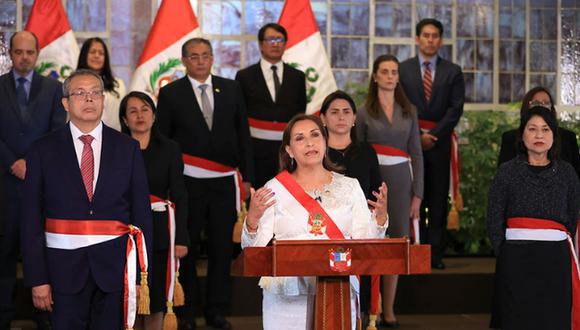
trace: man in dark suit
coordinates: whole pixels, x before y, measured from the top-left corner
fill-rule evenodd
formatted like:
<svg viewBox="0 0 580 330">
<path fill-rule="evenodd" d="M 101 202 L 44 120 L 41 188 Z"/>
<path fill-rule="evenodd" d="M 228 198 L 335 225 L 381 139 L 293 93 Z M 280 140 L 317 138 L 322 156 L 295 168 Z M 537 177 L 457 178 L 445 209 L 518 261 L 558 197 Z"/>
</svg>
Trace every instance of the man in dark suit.
<svg viewBox="0 0 580 330">
<path fill-rule="evenodd" d="M 16 280 L 16 265 L 18 256 L 21 189 L 21 185 L 27 174 L 27 165 L 25 158 L 32 143 L 43 135 L 65 125 L 66 114 L 61 103 L 62 91 L 61 84 L 54 79 L 43 77 L 33 71 L 38 55 L 38 41 L 35 35 L 26 31 L 16 33 L 11 37 L 9 54 L 13 64 L 12 70 L 8 73 L 0 76 L 0 132 L 0 165 L 3 184 L 4 206 L 2 212 L 3 222 L 0 237 L 0 329 L 8 329 L 14 313 L 13 297 Z"/>
<path fill-rule="evenodd" d="M 104 107 L 103 82 L 97 74 L 87 70 L 79 70 L 68 77 L 64 84 L 63 104 L 70 117 L 70 124 L 34 142 L 27 156 L 28 170 L 23 188 L 22 228 L 21 232 L 25 285 L 32 287 L 33 304 L 39 309 L 50 311 L 53 329 L 118 329 L 132 327 L 131 320 L 124 320 L 124 289 L 136 293 L 131 287 L 136 279 L 129 274 L 135 269 L 127 255 L 128 235 L 138 235 L 133 226 L 140 228 L 147 244 L 151 243 L 152 218 L 145 170 L 138 142 L 102 124 L 101 117 Z M 129 299 L 128 303 L 135 305 L 135 301 Z M 129 282 L 124 285 L 126 275 Z"/>
<path fill-rule="evenodd" d="M 459 66 L 448 61 L 438 56 L 438 51 L 442 44 L 443 30 L 442 24 L 436 19 L 422 19 L 416 26 L 416 41 L 419 51 L 418 56 L 402 62 L 399 68 L 400 81 L 411 102 L 417 107 L 421 130 L 421 141 L 424 154 L 424 176 L 425 188 L 421 211 L 421 240 L 431 245 L 432 259 L 432 268 L 441 269 L 445 268 L 442 258 L 445 249 L 444 242 L 448 210 L 448 201 L 451 149 L 451 135 L 463 112 L 465 88 L 462 70 Z"/>
<path fill-rule="evenodd" d="M 220 329 L 231 329 L 231 324 L 223 316 L 230 304 L 230 267 L 233 251 L 232 233 L 236 217 L 236 203 L 241 189 L 248 190 L 253 178 L 252 150 L 246 110 L 241 88 L 237 82 L 210 74 L 213 62 L 213 55 L 210 41 L 200 38 L 192 38 L 182 45 L 182 61 L 187 71 L 187 76 L 169 84 L 160 90 L 158 101 L 158 127 L 162 133 L 179 143 L 184 156 L 186 185 L 189 196 L 189 213 L 188 228 L 192 247 L 199 247 L 200 233 L 204 230 L 207 240 L 208 267 L 205 306 L 205 317 L 208 325 Z M 198 295 L 195 263 L 198 251 L 194 248 L 183 260 L 180 277 L 186 297 L 185 306 L 179 312 L 182 329 L 195 329 L 195 300 Z M 238 169 L 245 183 L 243 189 L 236 178 Z"/>
<path fill-rule="evenodd" d="M 287 122 L 295 115 L 306 111 L 306 85 L 304 73 L 283 62 L 282 57 L 285 50 L 287 38 L 287 32 L 280 24 L 270 23 L 263 26 L 258 33 L 259 46 L 262 57 L 260 62 L 239 71 L 236 76 L 236 80 L 240 82 L 246 102 L 251 129 L 256 179 L 255 183 L 256 187 L 261 187 L 279 172 L 278 153 L 281 143 L 282 132 Z"/>
</svg>

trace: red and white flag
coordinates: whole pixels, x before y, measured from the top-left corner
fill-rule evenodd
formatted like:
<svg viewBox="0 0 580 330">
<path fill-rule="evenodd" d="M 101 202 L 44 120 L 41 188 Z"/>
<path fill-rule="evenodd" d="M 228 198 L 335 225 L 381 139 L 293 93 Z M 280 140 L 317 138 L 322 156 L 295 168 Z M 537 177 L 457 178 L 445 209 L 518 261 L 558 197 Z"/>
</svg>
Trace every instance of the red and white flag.
<svg viewBox="0 0 580 330">
<path fill-rule="evenodd" d="M 290 0 L 286 1 L 279 20 L 279 24 L 283 26 L 287 31 L 288 35 L 287 47 L 283 57 L 284 61 L 289 64 L 304 72 L 306 76 L 307 92 L 308 103 L 307 106 L 307 113 L 314 113 L 320 110 L 321 103 L 327 95 L 337 90 L 337 87 L 318 27 L 309 0 Z"/>
<path fill-rule="evenodd" d="M 79 47 L 77 41 L 71 28 L 66 14 L 60 0 L 35 0 L 31 10 L 30 15 L 25 30 L 32 32 L 38 37 L 40 51 L 35 70 L 42 75 L 49 76 L 63 81 L 70 73 L 76 69 L 79 55 Z"/>
<path fill-rule="evenodd" d="M 164 0 L 161 4 L 152 27 L 150 31 L 130 84 L 130 91 L 136 90 L 148 93 L 152 96 L 157 97 L 160 88 L 170 82 L 185 76 L 186 72 L 181 62 L 181 46 L 188 39 L 201 36 L 199 25 L 189 0 Z"/>
</svg>

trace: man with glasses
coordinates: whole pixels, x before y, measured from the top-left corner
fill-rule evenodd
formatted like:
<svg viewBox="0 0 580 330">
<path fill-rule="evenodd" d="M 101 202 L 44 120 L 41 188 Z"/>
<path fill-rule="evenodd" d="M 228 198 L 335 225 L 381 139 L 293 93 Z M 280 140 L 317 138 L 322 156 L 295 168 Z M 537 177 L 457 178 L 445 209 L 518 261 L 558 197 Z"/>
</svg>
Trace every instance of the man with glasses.
<svg viewBox="0 0 580 330">
<path fill-rule="evenodd" d="M 185 306 L 177 310 L 181 323 L 180 329 L 195 329 L 195 314 L 196 299 L 199 295 L 196 285 L 198 281 L 195 264 L 202 230 L 207 238 L 208 269 L 206 279 L 205 316 L 207 325 L 220 329 L 231 329 L 231 324 L 224 317 L 230 303 L 230 266 L 233 253 L 232 234 L 241 194 L 248 190 L 253 177 L 252 151 L 246 109 L 241 88 L 236 81 L 212 75 L 213 54 L 210 42 L 202 38 L 192 38 L 182 45 L 182 60 L 187 72 L 186 76 L 163 87 L 159 92 L 158 105 L 158 126 L 162 133 L 179 144 L 183 153 L 185 181 L 189 197 L 189 207 L 188 228 L 192 250 L 182 261 L 180 275 L 185 295 Z"/>
<path fill-rule="evenodd" d="M 104 107 L 103 81 L 100 76 L 89 70 L 77 70 L 64 81 L 62 102 L 71 119 L 67 125 L 40 139 L 32 146 L 26 157 L 28 167 L 23 189 L 23 202 L 21 235 L 25 285 L 32 288 L 32 299 L 35 307 L 49 312 L 53 329 L 113 329 L 132 328 L 136 307 L 137 260 L 134 256 L 138 255 L 141 263 L 147 256 L 144 244 L 151 247 L 152 222 L 146 174 L 138 142 L 104 125 L 101 120 Z M 145 267 L 141 267 L 141 285 L 145 276 Z"/>
<path fill-rule="evenodd" d="M 306 87 L 305 76 L 303 72 L 282 61 L 288 38 L 286 30 L 281 25 L 274 23 L 268 23 L 259 30 L 258 37 L 261 58 L 259 62 L 239 71 L 236 76 L 242 87 L 247 107 L 253 147 L 256 179 L 256 187 L 260 187 L 277 174 L 279 168 L 278 163 L 278 152 L 282 138 L 282 133 L 288 121 L 295 115 L 306 111 Z"/>
<path fill-rule="evenodd" d="M 25 158 L 33 142 L 45 134 L 65 125 L 66 114 L 61 103 L 62 92 L 60 83 L 52 78 L 44 77 L 34 72 L 39 51 L 38 40 L 32 32 L 22 31 L 11 35 L 9 54 L 13 65 L 12 70 L 0 77 L 0 127 L 0 166 L 2 171 L 3 195 L 0 228 L 0 329 L 8 329 L 15 310 L 13 304 L 14 291 L 16 280 L 16 265 L 18 255 L 21 195 L 21 185 L 27 174 L 27 165 Z"/>
</svg>

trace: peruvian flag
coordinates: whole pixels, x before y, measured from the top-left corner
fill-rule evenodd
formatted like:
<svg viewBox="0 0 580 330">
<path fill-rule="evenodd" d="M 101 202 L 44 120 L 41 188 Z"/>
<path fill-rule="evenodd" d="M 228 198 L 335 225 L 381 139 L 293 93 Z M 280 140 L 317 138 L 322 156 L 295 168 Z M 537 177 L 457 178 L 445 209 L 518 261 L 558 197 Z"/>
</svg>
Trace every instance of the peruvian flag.
<svg viewBox="0 0 580 330">
<path fill-rule="evenodd" d="M 79 55 L 79 47 L 76 39 L 68 21 L 67 16 L 62 5 L 61 0 L 35 0 L 31 10 L 30 15 L 25 30 L 32 32 L 38 37 L 40 51 L 35 70 L 39 73 L 46 76 L 50 76 L 56 79 L 63 80 L 76 68 Z"/>
<path fill-rule="evenodd" d="M 130 84 L 130 90 L 136 90 L 148 93 L 156 98 L 160 88 L 170 82 L 185 76 L 186 72 L 181 62 L 181 48 L 183 43 L 191 38 L 201 36 L 199 25 L 192 8 L 189 0 L 164 0 L 161 4 L 152 27 L 150 31 Z"/>
<path fill-rule="evenodd" d="M 279 24 L 283 26 L 288 32 L 288 39 L 285 52 L 283 58 L 285 62 L 296 67 L 305 73 L 306 77 L 308 102 L 307 109 L 307 113 L 314 113 L 320 110 L 321 103 L 327 95 L 337 90 L 337 87 L 318 27 L 309 0 L 289 0 L 286 1 L 279 20 Z"/>
</svg>

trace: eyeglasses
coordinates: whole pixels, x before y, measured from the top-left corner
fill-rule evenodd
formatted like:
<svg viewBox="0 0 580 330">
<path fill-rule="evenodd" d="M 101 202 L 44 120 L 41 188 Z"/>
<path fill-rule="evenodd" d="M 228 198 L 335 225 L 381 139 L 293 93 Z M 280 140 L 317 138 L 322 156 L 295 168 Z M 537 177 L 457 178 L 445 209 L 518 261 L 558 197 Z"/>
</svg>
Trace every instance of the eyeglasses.
<svg viewBox="0 0 580 330">
<path fill-rule="evenodd" d="M 90 97 L 90 99 L 99 99 L 103 97 L 104 95 L 103 90 L 98 90 L 90 91 L 78 90 L 80 91 L 76 91 L 69 94 L 68 97 L 72 97 L 78 99 L 87 99 L 87 97 Z"/>
<path fill-rule="evenodd" d="M 212 54 L 205 53 L 203 54 L 192 54 L 188 56 L 184 56 L 187 58 L 192 61 L 198 62 L 201 61 L 205 61 L 209 60 L 212 56 Z"/>
<path fill-rule="evenodd" d="M 265 38 L 264 41 L 265 42 L 271 45 L 276 44 L 276 43 L 281 44 L 285 42 L 285 39 L 282 37 L 267 37 L 269 38 Z"/>
<path fill-rule="evenodd" d="M 529 103 L 529 107 L 531 107 L 540 106 L 551 110 L 552 106 L 551 102 L 544 102 L 537 100 L 531 100 Z"/>
</svg>

